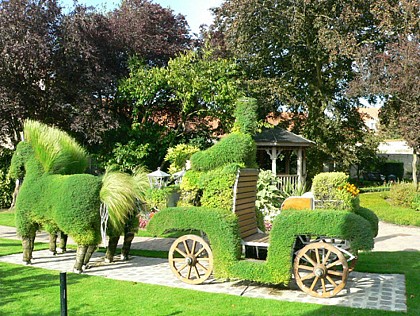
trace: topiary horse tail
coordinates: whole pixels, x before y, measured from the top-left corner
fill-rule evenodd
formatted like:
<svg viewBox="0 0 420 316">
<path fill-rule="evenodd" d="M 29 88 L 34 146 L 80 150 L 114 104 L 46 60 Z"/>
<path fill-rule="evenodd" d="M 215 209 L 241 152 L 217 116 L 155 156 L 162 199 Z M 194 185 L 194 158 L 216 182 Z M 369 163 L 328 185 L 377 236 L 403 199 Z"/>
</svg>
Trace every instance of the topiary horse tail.
<svg viewBox="0 0 420 316">
<path fill-rule="evenodd" d="M 127 220 L 134 211 L 136 207 L 136 201 L 142 195 L 139 191 L 134 177 L 124 173 L 116 171 L 108 171 L 108 169 L 102 179 L 102 186 L 100 192 L 100 200 L 106 207 L 111 227 L 115 230 L 120 232 L 122 231 Z"/>
</svg>

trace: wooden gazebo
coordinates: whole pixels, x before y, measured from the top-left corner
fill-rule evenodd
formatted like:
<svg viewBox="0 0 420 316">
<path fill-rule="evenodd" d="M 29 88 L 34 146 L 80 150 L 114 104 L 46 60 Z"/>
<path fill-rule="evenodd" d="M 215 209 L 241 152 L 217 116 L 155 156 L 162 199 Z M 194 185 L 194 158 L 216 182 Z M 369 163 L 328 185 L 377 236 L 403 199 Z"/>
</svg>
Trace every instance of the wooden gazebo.
<svg viewBox="0 0 420 316">
<path fill-rule="evenodd" d="M 265 128 L 261 132 L 254 135 L 254 139 L 257 145 L 257 161 L 260 167 L 268 169 L 271 161 L 271 171 L 281 179 L 281 183 L 286 184 L 286 183 L 294 185 L 300 184 L 304 184 L 306 179 L 306 149 L 316 144 L 314 142 L 279 127 L 275 127 L 273 128 Z"/>
</svg>

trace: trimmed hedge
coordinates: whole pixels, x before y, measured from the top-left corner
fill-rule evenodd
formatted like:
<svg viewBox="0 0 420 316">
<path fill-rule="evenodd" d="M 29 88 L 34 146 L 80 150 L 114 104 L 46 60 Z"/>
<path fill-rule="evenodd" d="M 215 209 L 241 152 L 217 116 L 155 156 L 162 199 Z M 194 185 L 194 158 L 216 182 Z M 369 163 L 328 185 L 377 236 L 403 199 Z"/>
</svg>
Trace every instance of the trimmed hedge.
<svg viewBox="0 0 420 316">
<path fill-rule="evenodd" d="M 211 147 L 206 150 L 197 152 L 191 156 L 191 166 L 193 170 L 200 171 L 208 171 L 222 166 L 228 164 L 235 163 L 251 168 L 256 166 L 256 145 L 251 135 L 240 133 L 232 133 L 227 136 Z"/>
<path fill-rule="evenodd" d="M 167 231 L 174 229 L 179 230 L 188 230 L 193 229 L 205 232 L 209 239 L 214 258 L 214 272 L 217 277 L 226 278 L 231 274 L 229 272 L 232 265 L 239 259 L 241 252 L 238 225 L 236 216 L 231 212 L 224 210 L 201 207 L 179 207 L 175 208 L 167 208 L 155 214 L 147 226 L 147 230 L 155 235 L 161 235 Z"/>
<path fill-rule="evenodd" d="M 415 198 L 417 193 L 416 186 L 411 183 L 403 182 L 399 183 L 397 183 L 392 185 L 389 193 L 390 200 L 391 198 L 391 203 L 396 206 L 400 206 L 408 208 L 412 208 L 412 204 Z"/>
<path fill-rule="evenodd" d="M 256 133 L 257 129 L 258 116 L 257 115 L 258 105 L 256 99 L 243 97 L 237 100 L 234 115 L 236 119 L 234 124 L 233 131 L 253 135 Z"/>
<path fill-rule="evenodd" d="M 293 249 L 293 245 L 297 235 L 307 235 L 335 237 L 349 240 L 353 250 L 369 250 L 373 248 L 373 233 L 369 222 L 360 216 L 350 212 L 335 210 L 327 210 L 315 211 L 311 210 L 295 211 L 283 211 L 274 221 L 273 228 L 270 235 L 270 243 L 266 262 L 259 262 L 243 260 L 239 260 L 240 248 L 237 219 L 235 215 L 225 210 L 212 209 L 201 207 L 192 207 L 188 208 L 168 208 L 156 214 L 150 222 L 147 228 L 153 235 L 160 235 L 169 230 L 174 229 L 182 230 L 189 229 L 196 229 L 204 231 L 208 236 L 214 256 L 215 273 L 217 277 L 230 277 L 267 283 L 288 284 L 291 278 Z"/>
<path fill-rule="evenodd" d="M 348 210 L 354 210 L 359 207 L 358 191 L 355 187 L 348 183 L 348 177 L 345 173 L 341 172 L 327 172 L 318 174 L 314 177 L 312 187 L 312 191 L 316 200 L 329 201 L 329 200 L 342 201 L 342 205 L 338 208 Z M 337 207 L 334 203 L 334 208 Z"/>
</svg>

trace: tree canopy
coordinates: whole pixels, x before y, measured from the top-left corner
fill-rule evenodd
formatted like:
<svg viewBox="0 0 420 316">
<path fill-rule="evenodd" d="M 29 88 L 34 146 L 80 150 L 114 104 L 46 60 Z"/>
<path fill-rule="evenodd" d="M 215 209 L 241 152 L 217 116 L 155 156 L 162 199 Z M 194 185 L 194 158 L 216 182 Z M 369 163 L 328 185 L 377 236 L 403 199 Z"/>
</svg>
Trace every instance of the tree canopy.
<svg viewBox="0 0 420 316">
<path fill-rule="evenodd" d="M 11 138 L 16 144 L 24 119 L 30 118 L 54 125 L 74 134 L 83 144 L 90 145 L 102 142 L 105 132 L 111 130 L 124 123 L 126 110 L 115 104 L 118 81 L 128 74 L 128 60 L 133 54 L 148 64 L 164 64 L 172 57 L 188 48 L 191 42 L 186 21 L 184 17 L 147 0 L 124 0 L 119 8 L 108 14 L 100 13 L 94 8 L 76 4 L 71 12 L 64 14 L 57 0 L 19 0 L 1 2 L 0 7 L 0 96 L 0 134 L 2 138 Z"/>
<path fill-rule="evenodd" d="M 345 93 L 345 89 L 354 76 L 352 65 L 354 48 L 361 43 L 370 39 L 372 35 L 369 28 L 372 24 L 372 15 L 368 9 L 372 1 L 347 0 L 343 1 L 319 1 L 315 0 L 279 1 L 227 0 L 215 11 L 216 23 L 210 31 L 218 38 L 223 34 L 223 40 L 216 43 L 236 58 L 246 71 L 249 93 L 259 98 L 264 107 L 260 109 L 260 115 L 264 116 L 273 111 L 282 111 L 294 113 L 294 131 L 302 134 L 317 143 L 316 149 L 311 151 L 312 162 L 318 161 L 318 166 L 312 166 L 319 170 L 324 162 L 330 159 L 346 168 L 357 159 L 350 148 L 363 141 L 363 124 L 357 109 L 360 105 L 357 98 L 348 97 Z"/>
</svg>

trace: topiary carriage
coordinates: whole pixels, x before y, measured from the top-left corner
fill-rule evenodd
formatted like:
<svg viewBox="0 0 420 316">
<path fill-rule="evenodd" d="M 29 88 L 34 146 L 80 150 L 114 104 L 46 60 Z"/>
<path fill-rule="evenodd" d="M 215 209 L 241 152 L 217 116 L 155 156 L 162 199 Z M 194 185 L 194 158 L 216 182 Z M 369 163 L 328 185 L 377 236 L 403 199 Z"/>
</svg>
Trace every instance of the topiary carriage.
<svg viewBox="0 0 420 316">
<path fill-rule="evenodd" d="M 270 236 L 258 230 L 255 206 L 258 169 L 249 169 L 255 165 L 253 146 L 247 143 L 250 129 L 239 128 L 236 132 L 228 136 L 214 146 L 203 152 L 198 152 L 191 157 L 192 169 L 185 175 L 181 186 L 184 205 L 196 205 L 165 209 L 155 214 L 147 226 L 148 230 L 158 236 L 169 230 L 202 230 L 204 238 L 196 235 L 184 235 L 174 241 L 169 252 L 169 261 L 171 269 L 181 281 L 194 284 L 201 284 L 213 273 L 218 278 L 234 278 L 272 284 L 289 284 L 293 276 L 298 286 L 304 291 L 316 297 L 331 297 L 339 293 L 345 286 L 354 256 L 343 246 L 344 241 L 354 252 L 373 249 L 373 239 L 377 230 L 377 222 L 371 220 L 372 224 L 367 220 L 371 214 L 366 210 L 359 214 L 343 210 L 317 210 L 284 211 L 275 218 Z M 235 152 L 228 144 L 233 137 L 240 141 L 238 148 L 250 148 Z M 249 108 L 253 102 L 241 102 L 238 107 Z M 247 111 L 242 109 L 240 113 L 252 113 L 252 108 Z M 260 253 L 266 253 L 266 260 L 257 260 L 265 257 Z M 251 261 L 247 258 L 249 254 L 253 254 Z"/>
</svg>

